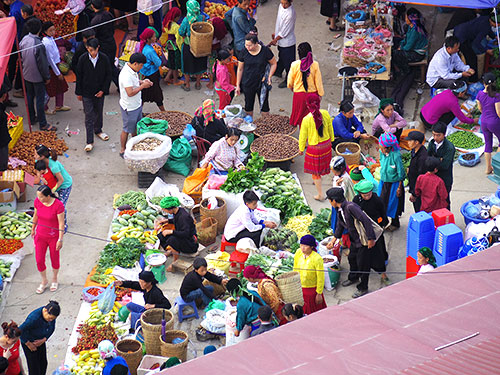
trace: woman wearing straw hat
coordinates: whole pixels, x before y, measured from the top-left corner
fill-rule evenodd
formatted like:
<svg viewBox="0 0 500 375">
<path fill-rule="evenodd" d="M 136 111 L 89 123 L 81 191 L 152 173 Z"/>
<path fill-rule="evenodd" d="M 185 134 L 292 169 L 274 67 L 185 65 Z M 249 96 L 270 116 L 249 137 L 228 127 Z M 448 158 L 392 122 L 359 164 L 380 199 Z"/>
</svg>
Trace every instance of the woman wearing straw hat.
<svg viewBox="0 0 500 375">
<path fill-rule="evenodd" d="M 317 245 L 315 238 L 311 235 L 305 235 L 300 240 L 300 247 L 295 254 L 294 259 L 294 271 L 299 272 L 300 276 L 304 301 L 303 309 L 305 314 L 309 314 L 318 311 L 327 307 L 323 294 L 325 273 L 324 272 L 323 260 L 316 250 Z"/>
</svg>

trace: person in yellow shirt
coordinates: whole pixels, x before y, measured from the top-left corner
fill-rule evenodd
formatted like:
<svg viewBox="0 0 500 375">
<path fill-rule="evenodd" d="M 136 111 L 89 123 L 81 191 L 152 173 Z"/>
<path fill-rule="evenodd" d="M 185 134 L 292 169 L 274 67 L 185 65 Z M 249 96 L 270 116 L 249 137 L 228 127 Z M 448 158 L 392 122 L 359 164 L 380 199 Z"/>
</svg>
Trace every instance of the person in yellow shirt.
<svg viewBox="0 0 500 375">
<path fill-rule="evenodd" d="M 309 43 L 305 42 L 298 45 L 298 50 L 299 60 L 294 61 L 291 65 L 288 75 L 288 80 L 287 85 L 293 92 L 292 112 L 290 118 L 290 124 L 294 126 L 300 126 L 303 119 L 309 112 L 306 105 L 306 100 L 308 93 L 315 93 L 322 97 L 324 92 L 321 73 L 318 62 L 313 60 L 312 50 Z"/>
<path fill-rule="evenodd" d="M 162 46 L 163 46 L 167 49 L 168 53 L 167 67 L 169 70 L 165 78 L 165 82 L 169 84 L 180 85 L 183 83 L 178 79 L 178 70 L 181 69 L 181 51 L 183 39 L 179 34 L 179 26 L 178 22 L 181 16 L 181 11 L 178 7 L 173 7 L 167 13 L 163 21 L 163 32 L 159 40 Z"/>
<path fill-rule="evenodd" d="M 299 272 L 301 281 L 304 303 L 303 309 L 305 314 L 309 314 L 318 311 L 327 307 L 323 294 L 325 274 L 324 273 L 323 258 L 316 252 L 316 239 L 311 235 L 305 235 L 300 240 L 300 247 L 295 254 L 294 259 L 294 271 Z"/>
<path fill-rule="evenodd" d="M 311 174 L 318 194 L 313 198 L 320 201 L 325 199 L 322 192 L 321 179 L 321 175 L 328 175 L 330 172 L 330 163 L 332 155 L 332 143 L 334 139 L 334 135 L 332 121 L 330 116 L 326 110 L 320 110 L 320 102 L 321 98 L 315 93 L 309 93 L 305 102 L 310 113 L 302 120 L 299 137 L 299 144 L 300 156 L 306 151 L 304 166 L 304 172 Z M 306 142 L 308 145 L 306 150 Z"/>
</svg>

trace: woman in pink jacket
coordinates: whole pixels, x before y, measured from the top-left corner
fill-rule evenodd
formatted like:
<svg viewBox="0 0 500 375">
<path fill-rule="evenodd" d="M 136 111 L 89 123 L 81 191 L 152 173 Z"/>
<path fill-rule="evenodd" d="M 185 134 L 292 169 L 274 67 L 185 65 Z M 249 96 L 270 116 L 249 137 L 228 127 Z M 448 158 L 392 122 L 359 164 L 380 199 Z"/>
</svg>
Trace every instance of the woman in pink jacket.
<svg viewBox="0 0 500 375">
<path fill-rule="evenodd" d="M 399 113 L 394 110 L 393 99 L 388 98 L 380 100 L 379 110 L 379 114 L 376 116 L 372 125 L 372 135 L 378 138 L 385 132 L 391 133 L 396 136 L 399 141 L 403 128 L 407 125 L 406 120 L 399 115 Z"/>
</svg>

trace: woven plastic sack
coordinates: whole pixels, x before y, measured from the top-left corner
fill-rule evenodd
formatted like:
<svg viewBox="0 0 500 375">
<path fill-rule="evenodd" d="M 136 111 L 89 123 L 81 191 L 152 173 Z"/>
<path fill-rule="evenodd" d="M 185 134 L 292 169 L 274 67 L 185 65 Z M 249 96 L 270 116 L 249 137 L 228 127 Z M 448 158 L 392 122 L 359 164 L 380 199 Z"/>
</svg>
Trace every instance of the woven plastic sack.
<svg viewBox="0 0 500 375">
<path fill-rule="evenodd" d="M 165 135 L 166 131 L 168 128 L 168 122 L 165 120 L 153 119 L 145 117 L 138 122 L 137 127 L 137 133 L 138 135 L 149 132 L 158 134 Z"/>
<path fill-rule="evenodd" d="M 164 166 L 166 170 L 183 175 L 185 177 L 189 175 L 191 167 L 191 157 L 192 149 L 190 144 L 188 140 L 184 137 L 180 137 L 173 142 L 169 157 Z"/>
<path fill-rule="evenodd" d="M 102 294 L 99 295 L 98 303 L 98 307 L 100 311 L 104 314 L 105 314 L 109 313 L 112 309 L 113 308 L 116 297 L 114 283 L 111 283 Z"/>
<path fill-rule="evenodd" d="M 128 140 L 124 156 L 125 161 L 128 168 L 133 171 L 146 172 L 153 174 L 158 172 L 168 159 L 172 146 L 172 142 L 170 137 L 163 135 L 148 132 L 136 136 Z M 158 147 L 151 151 L 132 151 L 133 146 L 147 138 L 155 138 L 163 142 Z"/>
<path fill-rule="evenodd" d="M 224 310 L 218 309 L 214 309 L 207 311 L 204 320 L 199 324 L 209 332 L 217 334 L 224 334 L 226 330 L 226 318 Z"/>
</svg>

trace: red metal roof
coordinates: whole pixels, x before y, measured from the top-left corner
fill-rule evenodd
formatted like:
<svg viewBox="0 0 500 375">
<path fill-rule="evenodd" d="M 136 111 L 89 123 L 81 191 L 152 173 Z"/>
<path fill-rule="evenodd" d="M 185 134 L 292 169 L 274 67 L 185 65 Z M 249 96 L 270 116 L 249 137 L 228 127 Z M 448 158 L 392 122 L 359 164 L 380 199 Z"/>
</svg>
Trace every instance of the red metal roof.
<svg viewBox="0 0 500 375">
<path fill-rule="evenodd" d="M 471 347 L 483 341 L 500 337 L 500 272 L 439 274 L 431 272 L 401 282 L 338 306 L 333 306 L 259 336 L 169 369 L 167 374 L 172 375 L 199 372 L 206 374 L 228 375 L 283 374 L 292 375 L 337 373 L 345 375 L 364 374 L 397 374 L 406 369 L 439 357 L 440 362 L 433 362 L 442 375 L 462 373 L 463 368 L 477 367 L 475 374 L 486 373 L 488 346 Z M 458 271 L 478 269 L 487 269 L 500 264 L 500 245 L 441 267 L 438 271 Z M 468 367 L 453 364 L 463 362 L 464 354 L 454 354 L 464 348 L 484 357 L 484 361 L 467 359 Z M 479 331 L 478 336 L 439 351 L 435 348 L 463 338 Z M 418 366 L 413 374 L 434 374 L 427 369 L 422 370 Z M 491 354 L 498 362 L 497 347 L 492 345 Z M 491 359 L 490 366 L 496 368 L 496 374 L 500 374 L 500 367 Z"/>
</svg>

